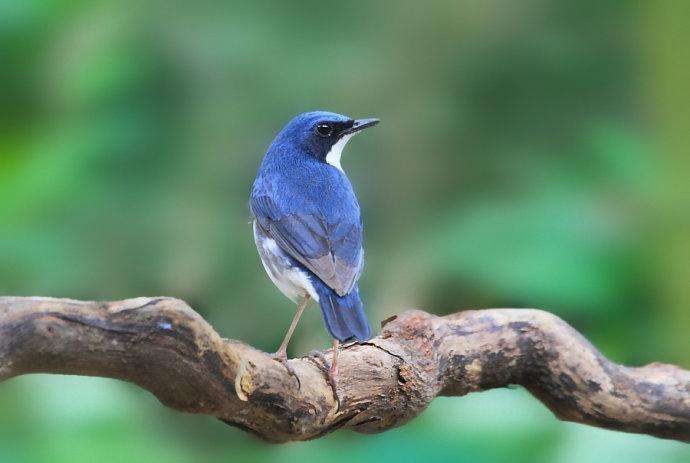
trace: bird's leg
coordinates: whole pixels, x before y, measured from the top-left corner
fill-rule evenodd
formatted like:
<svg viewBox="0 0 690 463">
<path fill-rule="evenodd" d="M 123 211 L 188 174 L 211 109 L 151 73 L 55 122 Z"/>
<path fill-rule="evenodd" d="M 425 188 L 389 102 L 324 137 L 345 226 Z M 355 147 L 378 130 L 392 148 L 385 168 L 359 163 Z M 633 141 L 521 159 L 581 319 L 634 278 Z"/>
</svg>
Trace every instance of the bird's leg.
<svg viewBox="0 0 690 463">
<path fill-rule="evenodd" d="M 318 357 L 324 365 L 322 365 L 316 362 L 320 369 L 324 372 L 331 387 L 339 409 L 342 405 L 341 399 L 338 393 L 338 369 L 337 362 L 339 350 L 339 340 L 334 338 L 332 350 L 333 350 L 332 359 L 329 367 L 329 363 L 324 354 L 320 351 L 315 350 L 310 352 L 309 357 Z"/>
<path fill-rule="evenodd" d="M 272 356 L 275 359 L 284 362 L 287 358 L 287 347 L 301 316 L 309 301 L 309 296 L 305 296 L 305 297 L 301 299 L 297 306 L 297 310 L 282 342 L 279 348 Z"/>
<path fill-rule="evenodd" d="M 310 299 L 308 295 L 303 297 L 298 304 L 296 312 L 285 336 L 279 348 L 275 353 L 271 354 L 272 358 L 282 363 L 291 375 L 297 379 L 299 387 L 299 379 L 294 370 L 287 362 L 287 347 L 304 310 L 308 304 Z"/>
<path fill-rule="evenodd" d="M 338 370 L 337 364 L 339 349 L 339 340 L 334 338 L 333 343 L 332 351 L 333 350 L 332 360 L 330 368 L 329 373 L 331 377 L 331 381 L 337 384 L 337 380 Z"/>
</svg>

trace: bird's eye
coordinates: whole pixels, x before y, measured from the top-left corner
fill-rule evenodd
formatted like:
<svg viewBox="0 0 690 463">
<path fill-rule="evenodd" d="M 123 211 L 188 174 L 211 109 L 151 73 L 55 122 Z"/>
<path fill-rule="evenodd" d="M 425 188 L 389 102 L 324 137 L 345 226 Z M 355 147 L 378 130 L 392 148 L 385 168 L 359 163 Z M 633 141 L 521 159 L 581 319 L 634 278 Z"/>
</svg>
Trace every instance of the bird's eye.
<svg viewBox="0 0 690 463">
<path fill-rule="evenodd" d="M 325 137 L 329 137 L 333 132 L 333 127 L 329 124 L 325 123 L 321 123 L 316 126 L 316 133 L 320 136 Z"/>
</svg>

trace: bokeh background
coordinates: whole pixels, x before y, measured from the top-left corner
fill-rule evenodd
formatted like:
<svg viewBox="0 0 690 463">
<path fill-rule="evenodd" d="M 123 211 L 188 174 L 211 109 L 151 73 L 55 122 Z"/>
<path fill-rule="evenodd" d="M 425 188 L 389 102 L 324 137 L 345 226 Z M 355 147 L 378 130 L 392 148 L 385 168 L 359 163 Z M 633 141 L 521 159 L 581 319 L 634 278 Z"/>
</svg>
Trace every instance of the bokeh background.
<svg viewBox="0 0 690 463">
<path fill-rule="evenodd" d="M 379 116 L 383 123 L 352 141 L 342 161 L 359 194 L 365 220 L 368 261 L 361 288 L 373 324 L 403 309 L 417 307 L 441 314 L 474 307 L 537 307 L 551 310 L 581 330 L 611 359 L 637 366 L 657 359 L 690 368 L 690 97 L 690 10 L 685 2 L 451 0 L 427 2 L 306 1 L 298 2 L 1 0 L 0 17 L 0 294 L 102 299 L 165 295 L 186 299 L 224 335 L 273 351 L 293 315 L 293 306 L 271 285 L 258 260 L 249 227 L 248 192 L 260 159 L 275 133 L 297 112 L 322 108 L 357 116 Z M 344 431 L 313 442 L 273 446 L 207 417 L 183 415 L 162 407 L 150 394 L 128 384 L 106 379 L 34 375 L 0 383 L 0 462 L 128 462 L 439 461 L 574 462 L 593 461 L 688 462 L 690 446 L 560 422 L 521 388 L 491 391 L 462 398 L 441 398 L 410 425 L 372 437 Z M 290 348 L 293 356 L 328 344 L 318 309 L 308 310 Z"/>
</svg>

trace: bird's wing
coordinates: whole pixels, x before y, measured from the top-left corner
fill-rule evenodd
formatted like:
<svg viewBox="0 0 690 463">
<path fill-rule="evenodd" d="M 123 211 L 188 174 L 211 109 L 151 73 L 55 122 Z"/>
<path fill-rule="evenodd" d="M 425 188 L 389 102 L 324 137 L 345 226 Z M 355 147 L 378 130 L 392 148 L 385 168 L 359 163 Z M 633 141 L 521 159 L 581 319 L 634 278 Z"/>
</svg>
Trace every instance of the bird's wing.
<svg viewBox="0 0 690 463">
<path fill-rule="evenodd" d="M 339 295 L 343 296 L 351 291 L 360 275 L 363 264 L 362 235 L 362 226 L 359 218 L 339 217 L 331 224 L 320 213 L 299 213 L 282 208 L 268 195 L 252 196 L 250 207 L 259 225 L 287 253 L 306 267 Z"/>
</svg>

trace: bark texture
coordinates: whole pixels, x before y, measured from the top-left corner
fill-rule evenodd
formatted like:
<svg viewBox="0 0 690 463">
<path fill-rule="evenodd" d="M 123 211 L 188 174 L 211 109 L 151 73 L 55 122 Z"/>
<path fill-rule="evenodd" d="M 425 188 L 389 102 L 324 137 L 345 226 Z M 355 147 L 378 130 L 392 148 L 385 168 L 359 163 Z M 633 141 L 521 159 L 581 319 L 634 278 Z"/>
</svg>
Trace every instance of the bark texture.
<svg viewBox="0 0 690 463">
<path fill-rule="evenodd" d="M 37 372 L 111 377 L 127 381 L 149 390 L 165 405 L 184 412 L 208 414 L 274 442 L 313 439 L 344 426 L 368 434 L 404 424 L 424 410 L 436 396 L 455 396 L 515 384 L 523 385 L 561 419 L 612 429 L 690 442 L 690 372 L 672 365 L 657 363 L 635 368 L 618 365 L 605 358 L 580 334 L 555 315 L 536 309 L 495 309 L 463 311 L 443 318 L 420 311 L 409 311 L 386 321 L 379 336 L 364 344 L 350 344 L 340 350 L 338 394 L 344 403 L 339 407 L 317 359 L 307 357 L 289 360 L 300 381 L 266 354 L 240 342 L 224 339 L 198 314 L 182 301 L 170 298 L 141 298 L 112 302 L 96 302 L 34 297 L 0 297 L 0 380 Z"/>
</svg>

